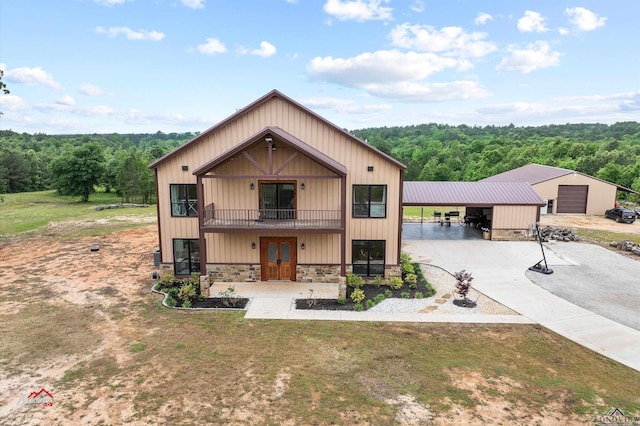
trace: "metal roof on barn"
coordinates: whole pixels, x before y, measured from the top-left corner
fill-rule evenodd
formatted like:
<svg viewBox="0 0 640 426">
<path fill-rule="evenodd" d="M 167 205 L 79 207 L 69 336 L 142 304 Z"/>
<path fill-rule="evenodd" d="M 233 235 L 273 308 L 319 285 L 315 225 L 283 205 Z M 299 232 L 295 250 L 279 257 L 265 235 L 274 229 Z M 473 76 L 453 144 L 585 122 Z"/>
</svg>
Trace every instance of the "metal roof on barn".
<svg viewBox="0 0 640 426">
<path fill-rule="evenodd" d="M 529 205 L 544 206 L 545 202 L 540 197 L 531 187 L 528 183 L 514 182 L 430 182 L 405 182 L 403 190 L 403 205 L 426 206 L 482 206 L 505 205 Z"/>
<path fill-rule="evenodd" d="M 530 164 L 518 168 L 495 175 L 481 180 L 480 182 L 524 182 L 533 185 L 546 181 L 571 174 L 576 172 L 572 170 L 537 164 Z"/>
</svg>

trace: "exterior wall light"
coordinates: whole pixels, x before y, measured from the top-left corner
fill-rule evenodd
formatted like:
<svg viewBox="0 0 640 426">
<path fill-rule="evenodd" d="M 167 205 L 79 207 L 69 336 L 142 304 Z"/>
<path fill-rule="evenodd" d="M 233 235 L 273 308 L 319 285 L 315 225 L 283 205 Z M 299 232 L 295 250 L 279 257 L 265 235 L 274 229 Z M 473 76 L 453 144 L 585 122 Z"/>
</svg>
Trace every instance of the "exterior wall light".
<svg viewBox="0 0 640 426">
<path fill-rule="evenodd" d="M 255 250 L 256 248 L 256 244 L 257 243 L 253 242 L 252 241 L 251 248 Z"/>
<path fill-rule="evenodd" d="M 254 190 L 255 187 L 253 181 L 250 185 L 250 190 Z"/>
</svg>

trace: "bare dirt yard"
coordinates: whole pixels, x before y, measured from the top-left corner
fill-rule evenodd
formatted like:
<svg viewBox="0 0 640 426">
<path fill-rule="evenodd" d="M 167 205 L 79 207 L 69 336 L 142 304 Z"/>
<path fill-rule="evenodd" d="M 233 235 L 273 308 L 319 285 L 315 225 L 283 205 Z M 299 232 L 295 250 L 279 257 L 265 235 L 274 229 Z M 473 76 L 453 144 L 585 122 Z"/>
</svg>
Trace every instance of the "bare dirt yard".
<svg viewBox="0 0 640 426">
<path fill-rule="evenodd" d="M 590 215 L 542 215 L 540 222 L 541 226 L 567 227 L 574 228 L 579 228 L 631 234 L 640 235 L 640 221 L 636 220 L 633 224 L 618 223 L 614 220 L 608 219 L 602 216 Z"/>
<path fill-rule="evenodd" d="M 159 295 L 151 293 L 152 253 L 157 247 L 156 223 L 122 224 L 130 218 L 118 221 L 57 223 L 42 232 L 15 237 L 0 244 L 0 425 L 211 424 L 345 424 L 377 425 L 468 424 L 530 424 L 563 425 L 590 423 L 594 413 L 603 413 L 615 406 L 640 412 L 640 373 L 615 363 L 536 326 L 506 326 L 414 324 L 246 320 L 243 312 L 213 311 L 184 312 L 161 307 Z M 29 395 L 40 392 L 38 404 Z"/>
</svg>

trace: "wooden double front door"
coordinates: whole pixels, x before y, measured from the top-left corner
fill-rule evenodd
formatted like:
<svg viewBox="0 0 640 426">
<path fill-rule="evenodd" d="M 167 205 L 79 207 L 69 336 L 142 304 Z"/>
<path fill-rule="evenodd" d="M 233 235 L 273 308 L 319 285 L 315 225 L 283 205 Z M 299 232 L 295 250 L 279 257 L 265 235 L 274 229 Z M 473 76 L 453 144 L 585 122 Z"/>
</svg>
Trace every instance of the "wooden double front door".
<svg viewBox="0 0 640 426">
<path fill-rule="evenodd" d="M 287 280 L 296 281 L 297 238 L 293 237 L 263 237 L 260 241 L 261 276 L 261 280 L 265 281 L 274 280 Z"/>
</svg>

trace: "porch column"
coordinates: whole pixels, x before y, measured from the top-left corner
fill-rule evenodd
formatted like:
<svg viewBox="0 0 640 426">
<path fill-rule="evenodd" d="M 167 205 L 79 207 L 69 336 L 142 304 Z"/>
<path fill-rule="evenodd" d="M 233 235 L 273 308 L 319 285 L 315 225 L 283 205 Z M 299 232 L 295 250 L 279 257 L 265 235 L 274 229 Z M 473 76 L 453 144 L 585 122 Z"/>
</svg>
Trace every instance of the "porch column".
<svg viewBox="0 0 640 426">
<path fill-rule="evenodd" d="M 206 244 L 204 228 L 205 213 L 203 182 L 202 178 L 199 174 L 197 177 L 197 183 L 196 187 L 197 191 L 198 215 L 198 224 L 200 256 L 200 275 L 202 276 L 206 275 L 207 256 L 206 249 Z"/>
</svg>

